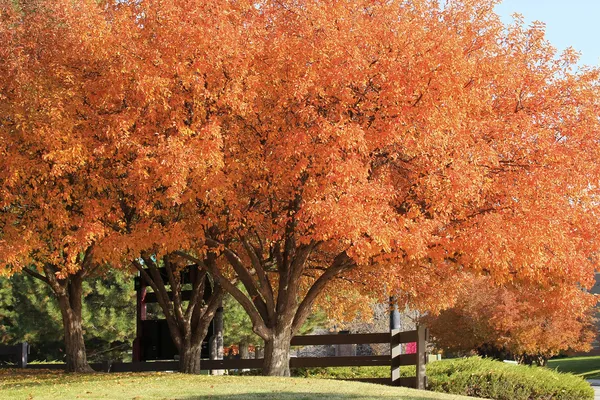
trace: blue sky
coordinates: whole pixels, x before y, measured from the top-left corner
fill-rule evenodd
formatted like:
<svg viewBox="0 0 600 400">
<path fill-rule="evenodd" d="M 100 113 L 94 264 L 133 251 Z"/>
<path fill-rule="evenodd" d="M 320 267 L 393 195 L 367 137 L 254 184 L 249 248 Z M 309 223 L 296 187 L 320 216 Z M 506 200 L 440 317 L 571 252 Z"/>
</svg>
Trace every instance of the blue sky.
<svg viewBox="0 0 600 400">
<path fill-rule="evenodd" d="M 501 17 L 504 23 L 508 23 L 512 21 L 511 15 L 516 12 L 524 16 L 526 24 L 538 19 L 546 24 L 546 35 L 549 41 L 560 51 L 570 46 L 582 53 L 579 65 L 600 65 L 600 0 L 505 0 L 496 7 L 496 11 Z"/>
</svg>

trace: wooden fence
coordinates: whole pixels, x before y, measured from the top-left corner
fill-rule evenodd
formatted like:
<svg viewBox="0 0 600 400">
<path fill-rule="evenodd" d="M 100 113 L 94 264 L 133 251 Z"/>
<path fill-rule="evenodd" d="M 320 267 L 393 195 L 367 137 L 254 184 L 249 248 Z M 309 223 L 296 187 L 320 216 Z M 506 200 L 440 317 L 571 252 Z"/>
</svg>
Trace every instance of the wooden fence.
<svg viewBox="0 0 600 400">
<path fill-rule="evenodd" d="M 0 345 L 0 356 L 7 356 L 11 357 L 12 361 L 16 361 L 17 367 L 19 368 L 23 368 L 27 367 L 27 360 L 29 352 L 29 346 L 27 342 L 23 342 L 15 345 L 10 346 L 6 346 Z"/>
<path fill-rule="evenodd" d="M 425 365 L 427 361 L 426 345 L 428 340 L 427 328 L 419 327 L 414 331 L 406 331 L 395 330 L 386 333 L 294 336 L 291 342 L 291 346 L 390 343 L 390 355 L 355 356 L 313 357 L 290 357 L 290 368 L 317 367 L 370 366 L 390 366 L 390 378 L 361 379 L 368 382 L 425 389 L 427 385 Z M 136 362 L 128 363 L 114 362 L 94 363 L 90 364 L 94 370 L 108 372 L 174 371 L 178 369 L 178 361 L 155 361 L 153 362 Z M 247 369 L 261 369 L 263 364 L 263 359 L 225 359 L 221 360 L 202 360 L 201 364 L 202 370 Z M 64 364 L 26 364 L 26 353 L 24 365 L 31 369 L 64 369 Z M 400 366 L 416 365 L 416 376 L 410 377 L 400 377 Z M 416 354 L 401 354 L 401 344 L 417 342 Z"/>
</svg>

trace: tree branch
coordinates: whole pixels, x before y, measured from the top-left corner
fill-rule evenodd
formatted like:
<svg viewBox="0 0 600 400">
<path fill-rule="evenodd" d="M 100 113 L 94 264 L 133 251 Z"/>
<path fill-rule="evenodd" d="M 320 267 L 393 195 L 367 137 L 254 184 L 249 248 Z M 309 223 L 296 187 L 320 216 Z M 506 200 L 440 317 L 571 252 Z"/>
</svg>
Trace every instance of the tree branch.
<svg viewBox="0 0 600 400">
<path fill-rule="evenodd" d="M 225 293 L 222 286 L 215 280 L 213 286 L 213 290 L 210 298 L 205 310 L 201 317 L 199 318 L 193 328 L 194 331 L 203 326 L 205 330 L 207 329 L 217 310 L 221 304 Z M 206 337 L 206 330 L 202 335 L 197 335 L 198 343 L 194 343 L 198 345 L 202 338 Z"/>
<path fill-rule="evenodd" d="M 308 316 L 313 305 L 318 296 L 322 293 L 327 283 L 343 271 L 352 269 L 356 264 L 344 251 L 336 256 L 331 265 L 313 284 L 302 301 L 296 313 L 292 326 L 292 331 L 294 335 L 300 328 Z"/>
<path fill-rule="evenodd" d="M 23 271 L 29 275 L 44 282 L 49 285 L 50 285 L 50 282 L 48 278 L 43 275 L 39 274 L 39 273 L 28 268 L 24 268 Z"/>
<path fill-rule="evenodd" d="M 53 268 L 50 264 L 44 263 L 43 268 L 47 279 L 49 284 L 54 291 L 57 295 L 62 296 L 68 295 L 65 290 L 65 287 L 59 283 L 56 277 L 55 272 Z"/>
<path fill-rule="evenodd" d="M 251 320 L 253 325 L 253 331 L 266 341 L 270 337 L 270 331 L 267 327 L 263 318 L 256 308 L 255 304 L 239 289 L 235 285 L 222 275 L 217 266 L 213 256 L 207 260 L 207 265 L 209 273 L 221 284 L 223 288 L 237 300 L 247 313 Z"/>
<path fill-rule="evenodd" d="M 186 310 L 185 315 L 186 320 L 192 318 L 196 309 L 196 308 L 200 308 L 200 304 L 204 296 L 205 284 L 205 280 L 207 274 L 205 270 L 202 270 L 200 275 L 196 274 L 195 278 L 193 282 L 192 290 L 192 294 Z M 198 268 L 198 266 L 195 267 Z"/>
<path fill-rule="evenodd" d="M 133 260 L 132 263 L 140 273 L 143 278 L 152 288 L 157 296 L 157 300 L 162 309 L 166 319 L 168 320 L 168 324 L 174 341 L 178 348 L 181 346 L 181 338 L 180 333 L 174 330 L 178 325 L 170 310 L 169 301 L 166 290 L 162 282 L 162 278 L 156 269 L 154 263 L 150 260 L 146 261 L 147 257 L 142 256 L 146 265 L 151 272 L 152 276 L 148 273 L 142 264 L 137 260 Z M 160 286 L 156 281 L 156 275 L 158 275 Z"/>
<path fill-rule="evenodd" d="M 248 254 L 255 269 L 259 282 L 258 288 L 266 303 L 268 317 L 271 321 L 275 312 L 274 295 L 273 290 L 262 263 L 257 254 L 254 248 L 244 236 L 241 240 L 245 249 Z"/>
<path fill-rule="evenodd" d="M 177 276 L 175 275 L 170 261 L 168 255 L 163 256 L 163 262 L 171 288 L 172 299 L 173 307 L 176 318 L 182 323 L 182 327 L 186 326 L 183 323 L 185 321 L 182 304 L 181 297 L 181 280 L 179 270 Z"/>
<path fill-rule="evenodd" d="M 256 309 L 265 323 L 269 324 L 270 319 L 266 304 L 264 300 L 258 291 L 257 286 L 252 277 L 237 254 L 231 249 L 212 239 L 208 238 L 207 237 L 206 242 L 210 247 L 219 247 L 223 246 L 224 248 L 223 252 L 228 262 L 232 266 L 238 277 L 248 292 L 250 298 L 254 304 Z"/>
</svg>

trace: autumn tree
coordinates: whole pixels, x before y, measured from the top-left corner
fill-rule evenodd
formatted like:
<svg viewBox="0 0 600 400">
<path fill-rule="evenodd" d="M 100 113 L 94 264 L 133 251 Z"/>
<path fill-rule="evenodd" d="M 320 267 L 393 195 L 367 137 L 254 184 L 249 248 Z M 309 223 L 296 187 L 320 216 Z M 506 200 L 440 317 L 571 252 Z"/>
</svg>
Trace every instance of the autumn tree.
<svg viewBox="0 0 600 400">
<path fill-rule="evenodd" d="M 2 33 L 7 37 L 6 57 L 3 65 L 2 129 L 4 157 L 2 167 L 3 209 L 1 231 L 4 273 L 26 272 L 51 285 L 63 309 L 67 352 L 74 351 L 67 359 L 68 370 L 87 371 L 81 324 L 81 282 L 101 266 L 138 270 L 156 294 L 170 327 L 173 339 L 180 352 L 182 372 L 199 373 L 200 346 L 222 292 L 218 282 L 213 283 L 211 300 L 204 303 L 206 272 L 180 262 L 169 262 L 167 252 L 185 245 L 186 237 L 182 230 L 183 204 L 214 186 L 215 173 L 209 170 L 219 166 L 219 147 L 221 143 L 207 112 L 194 117 L 192 108 L 195 101 L 205 104 L 201 96 L 206 87 L 182 80 L 197 79 L 202 68 L 211 64 L 201 56 L 209 48 L 202 41 L 210 29 L 219 30 L 219 24 L 212 26 L 208 17 L 218 4 L 196 3 L 198 30 L 189 29 L 186 25 L 162 24 L 162 18 L 170 12 L 157 3 L 146 4 L 101 2 L 43 2 L 32 3 L 7 2 Z M 175 38 L 187 29 L 191 52 L 186 56 L 159 38 Z M 184 71 L 193 71 L 193 75 L 178 74 L 159 67 L 161 56 L 170 68 L 183 59 L 198 58 L 199 65 L 184 65 Z M 191 301 L 182 299 L 181 269 L 192 269 Z M 168 276 L 159 276 L 158 266 L 166 270 Z M 187 14 L 189 6 L 179 10 Z"/>
<path fill-rule="evenodd" d="M 128 42 L 128 72 L 137 88 L 122 101 L 131 114 L 123 144 L 131 156 L 114 163 L 127 172 L 126 210 L 137 210 L 131 224 L 113 241 L 187 260 L 208 271 L 246 309 L 255 331 L 265 342 L 265 374 L 288 375 L 289 344 L 315 304 L 335 281 L 360 283 L 367 292 L 385 282 L 415 308 L 436 309 L 450 306 L 466 273 L 482 273 L 499 283 L 591 285 L 595 252 L 598 108 L 596 69 L 572 70 L 576 56 L 571 50 L 559 56 L 545 39 L 540 23 L 527 28 L 519 21 L 506 28 L 493 12 L 494 2 L 451 1 L 442 8 L 434 1 L 334 3 L 310 2 L 224 2 L 216 6 L 202 2 L 174 2 L 168 6 L 149 1 L 129 5 L 132 26 L 121 33 Z M 240 290 L 231 280 L 238 280 L 246 290 Z"/>
<path fill-rule="evenodd" d="M 265 374 L 287 376 L 290 340 L 326 293 L 343 297 L 343 284 L 379 293 L 383 282 L 414 308 L 434 310 L 450 306 L 460 291 L 463 276 L 484 273 L 497 283 L 591 285 L 594 271 L 598 168 L 598 71 L 594 69 L 571 70 L 577 57 L 571 50 L 559 56 L 545 39 L 540 23 L 527 28 L 519 21 L 506 28 L 493 12 L 494 1 L 450 1 L 443 7 L 431 0 L 386 2 L 358 1 L 349 3 L 304 1 L 251 2 L 223 1 L 124 2 L 100 8 L 110 28 L 96 52 L 105 54 L 85 69 L 88 74 L 68 76 L 85 93 L 63 118 L 72 141 L 74 126 L 103 140 L 85 144 L 92 156 L 86 167 L 106 161 L 101 174 L 86 181 L 97 190 L 85 198 L 107 199 L 96 214 L 106 213 L 94 252 L 103 260 L 139 261 L 140 255 L 156 261 L 166 256 L 179 265 L 191 263 L 208 272 L 246 309 L 255 331 L 265 342 Z M 11 101 L 2 102 L 8 108 L 2 132 L 21 129 L 17 117 Z M 85 28 L 69 23 L 70 34 L 86 44 Z M 38 41 L 53 36 L 40 29 L 31 29 Z M 48 87 L 45 93 L 60 98 L 60 86 Z M 21 65 L 20 54 L 1 65 Z M 80 52 L 76 58 L 80 63 L 95 52 Z M 21 151 L 43 165 L 44 158 Z M 67 155 L 73 147 L 57 141 Z M 3 34 L 13 35 L 14 27 L 9 23 Z M 41 76 L 52 76 L 53 71 L 39 70 Z M 2 205 L 16 209 L 16 200 Z M 30 108 L 48 112 L 49 106 Z"/>
<path fill-rule="evenodd" d="M 465 271 L 487 274 L 498 283 L 516 281 L 549 287 L 554 282 L 590 285 L 593 277 L 595 240 L 598 127 L 597 70 L 587 69 L 573 73 L 574 53 L 557 54 L 544 38 L 541 24 L 526 29 L 521 22 L 505 28 L 493 12 L 493 2 L 450 2 L 443 8 L 430 1 L 343 4 L 309 2 L 264 2 L 247 25 L 248 39 L 239 57 L 245 66 L 242 72 L 225 65 L 223 73 L 234 78 L 222 121 L 224 163 L 220 204 L 201 203 L 199 213 L 212 216 L 198 240 L 202 248 L 218 252 L 228 265 L 210 271 L 249 313 L 255 332 L 265 340 L 265 374 L 288 375 L 289 342 L 325 289 L 337 278 L 370 282 L 369 289 L 385 280 L 418 308 L 446 307 L 452 303 L 453 291 Z M 248 295 L 227 282 L 234 274 L 244 286 Z"/>
<path fill-rule="evenodd" d="M 597 334 L 594 317 L 596 301 L 595 296 L 578 287 L 561 287 L 560 285 L 550 288 L 523 287 L 518 285 L 495 286 L 488 278 L 474 279 L 452 308 L 443 311 L 438 315 L 428 315 L 422 319 L 429 326 L 437 346 L 441 349 L 453 352 L 476 352 L 483 356 L 511 357 L 521 363 L 545 365 L 546 360 L 562 351 L 588 351 Z"/>
<path fill-rule="evenodd" d="M 128 64 L 121 72 L 127 76 L 127 90 L 123 95 L 118 117 L 127 138 L 118 142 L 120 157 L 114 158 L 112 167 L 120 173 L 113 182 L 119 194 L 119 208 L 115 210 L 116 228 L 99 246 L 108 258 L 133 265 L 154 292 L 169 326 L 172 338 L 179 352 L 181 373 L 200 373 L 200 351 L 210 323 L 224 295 L 221 282 L 207 276 L 208 267 L 218 264 L 217 254 L 206 251 L 198 262 L 190 262 L 175 255 L 177 250 L 190 248 L 190 241 L 197 239 L 196 231 L 206 225 L 209 216 L 197 212 L 197 206 L 220 199 L 223 161 L 222 149 L 223 143 L 218 119 L 219 99 L 226 92 L 230 78 L 223 72 L 223 65 L 229 63 L 238 49 L 230 44 L 241 34 L 243 15 L 237 2 L 176 1 L 167 6 L 158 1 L 119 3 L 115 9 L 114 34 L 127 45 L 122 52 Z M 184 290 L 192 291 L 189 299 L 184 298 Z"/>
<path fill-rule="evenodd" d="M 110 163 L 111 155 L 104 152 L 103 140 L 110 136 L 103 122 L 113 112 L 102 89 L 120 71 L 118 57 L 111 57 L 110 25 L 97 2 L 83 2 L 76 5 L 68 2 L 37 2 L 3 1 L 0 6 L 0 79 L 0 270 L 3 274 L 26 273 L 48 284 L 59 303 L 63 324 L 67 370 L 77 372 L 89 371 L 83 337 L 82 316 L 82 282 L 104 265 L 96 250 L 96 243 L 105 236 L 110 218 L 110 209 L 118 200 L 110 190 L 103 172 Z M 94 109 L 98 102 L 104 106 Z"/>
<path fill-rule="evenodd" d="M 180 364 L 179 371 L 185 373 L 200 374 L 202 343 L 207 335 L 210 324 L 224 296 L 224 291 L 219 283 L 210 281 L 205 270 L 196 265 L 183 264 L 179 266 L 170 256 L 165 255 L 160 262 L 145 254 L 139 260 L 135 260 L 134 263 L 141 276 L 153 290 L 169 327 L 172 339 L 178 351 Z M 189 299 L 184 297 L 184 289 L 189 290 Z"/>
</svg>

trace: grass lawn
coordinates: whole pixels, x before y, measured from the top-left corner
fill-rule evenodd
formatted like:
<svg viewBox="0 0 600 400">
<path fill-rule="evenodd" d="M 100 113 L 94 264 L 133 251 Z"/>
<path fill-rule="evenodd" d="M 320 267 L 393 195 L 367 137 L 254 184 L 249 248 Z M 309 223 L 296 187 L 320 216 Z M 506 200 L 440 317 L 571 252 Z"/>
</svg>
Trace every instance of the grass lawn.
<svg viewBox="0 0 600 400">
<path fill-rule="evenodd" d="M 600 356 L 586 356 L 582 357 L 573 357 L 550 360 L 548 362 L 548 367 L 563 372 L 569 372 L 586 379 L 600 379 Z"/>
<path fill-rule="evenodd" d="M 212 399 L 219 400 L 232 399 L 236 400 L 269 399 L 330 399 L 334 400 L 349 399 L 355 400 L 380 399 L 429 400 L 474 399 L 474 398 L 372 384 L 318 379 L 227 376 L 193 376 L 174 373 L 156 373 L 66 374 L 58 372 L 4 370 L 0 369 L 0 399 L 22 400 L 61 399 L 125 399 L 129 400 L 166 399 L 173 400 Z"/>
</svg>

